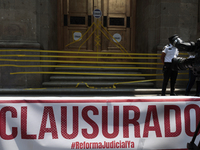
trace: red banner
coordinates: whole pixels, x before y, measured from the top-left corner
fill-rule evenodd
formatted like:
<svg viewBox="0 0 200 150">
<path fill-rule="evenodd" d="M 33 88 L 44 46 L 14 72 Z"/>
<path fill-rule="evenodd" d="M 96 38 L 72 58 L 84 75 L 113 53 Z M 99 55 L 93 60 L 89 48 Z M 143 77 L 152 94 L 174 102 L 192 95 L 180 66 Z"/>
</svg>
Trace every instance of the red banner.
<svg viewBox="0 0 200 150">
<path fill-rule="evenodd" d="M 79 149 L 121 149 L 125 150 L 130 149 L 186 149 L 186 145 L 190 142 L 193 136 L 200 118 L 200 98 L 190 97 L 148 97 L 144 98 L 124 97 L 86 97 L 82 98 L 76 97 L 65 97 L 61 98 L 57 97 L 49 97 L 33 98 L 29 97 L 13 98 L 0 97 L 0 150 L 7 150 L 9 149 L 14 150 L 56 150 Z M 200 139 L 197 135 L 197 144 Z"/>
</svg>

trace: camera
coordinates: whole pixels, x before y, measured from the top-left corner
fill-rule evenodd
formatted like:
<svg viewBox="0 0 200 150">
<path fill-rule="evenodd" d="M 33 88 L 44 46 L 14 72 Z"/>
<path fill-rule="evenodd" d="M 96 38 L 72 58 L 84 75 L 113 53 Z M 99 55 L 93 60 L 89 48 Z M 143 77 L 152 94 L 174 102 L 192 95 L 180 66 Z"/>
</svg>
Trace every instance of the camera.
<svg viewBox="0 0 200 150">
<path fill-rule="evenodd" d="M 170 43 L 180 51 L 185 51 L 189 53 L 189 55 L 193 55 L 195 57 L 193 58 L 184 58 L 180 57 L 174 58 L 172 60 L 172 69 L 175 70 L 185 70 L 189 68 L 190 69 L 193 71 L 194 75 L 199 76 L 200 76 L 200 38 L 195 42 L 184 42 L 180 37 L 179 39 L 178 35 L 174 35 L 168 38 Z"/>
</svg>

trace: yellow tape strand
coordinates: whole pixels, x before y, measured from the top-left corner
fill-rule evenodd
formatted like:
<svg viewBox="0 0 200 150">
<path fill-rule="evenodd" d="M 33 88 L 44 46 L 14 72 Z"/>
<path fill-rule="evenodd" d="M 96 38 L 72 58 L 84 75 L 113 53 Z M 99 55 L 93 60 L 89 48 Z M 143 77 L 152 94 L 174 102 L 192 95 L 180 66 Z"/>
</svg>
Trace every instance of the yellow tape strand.
<svg viewBox="0 0 200 150">
<path fill-rule="evenodd" d="M 66 51 L 62 50 L 64 51 L 54 50 L 39 50 L 23 49 L 1 49 L 0 52 L 33 52 L 48 53 L 59 53 L 74 54 L 72 53 L 77 54 L 95 54 L 93 55 L 99 54 L 103 54 L 107 55 L 105 54 L 110 55 L 110 54 L 117 55 L 144 55 L 151 56 L 151 55 L 155 56 L 159 56 L 162 54 L 150 53 L 128 53 L 130 54 L 124 53 L 115 53 L 111 52 L 113 53 L 105 52 L 86 52 L 70 51 Z M 189 56 L 188 55 L 187 53 L 180 53 L 180 55 L 185 55 Z"/>
<path fill-rule="evenodd" d="M 97 61 L 99 62 L 95 61 L 69 61 L 53 60 L 23 60 L 7 59 L 0 59 L 0 61 L 4 61 L 17 62 L 38 62 L 53 63 L 72 63 L 85 64 L 83 63 L 88 64 L 95 64 L 93 63 L 98 64 L 135 64 L 142 65 L 140 64 L 151 65 L 163 65 L 162 63 L 158 63 L 144 62 L 101 62 Z"/>
<path fill-rule="evenodd" d="M 59 53 L 74 54 L 72 53 L 77 54 L 95 54 L 93 55 L 99 54 L 103 54 L 107 55 L 105 54 L 111 55 L 109 54 L 120 55 L 127 55 L 127 53 L 114 53 L 112 52 L 113 53 L 109 52 L 111 53 L 107 52 L 91 52 L 93 51 L 89 52 L 85 52 L 71 51 L 66 51 L 62 50 L 64 51 L 55 50 L 57 51 L 53 50 L 36 50 L 26 49 L 28 50 L 24 49 L 10 49 L 2 50 L 1 48 L 0 52 L 33 52 L 48 53 Z M 158 54 L 152 53 L 153 54 L 148 53 L 128 53 L 131 55 L 155 55 L 159 56 L 162 54 Z"/>
<path fill-rule="evenodd" d="M 143 80 L 133 81 L 123 82 L 115 83 L 111 86 L 113 87 L 110 86 L 106 87 L 102 87 L 98 88 L 93 86 L 89 86 L 86 82 L 81 82 L 77 83 L 76 88 L 78 88 L 81 83 L 85 84 L 87 88 L 96 89 L 113 89 L 111 88 L 115 89 L 116 89 L 116 86 L 122 84 L 128 84 L 135 83 L 148 82 L 159 81 L 163 81 L 163 79 L 151 79 L 147 80 Z M 177 79 L 177 81 L 187 81 L 190 79 Z"/>
<path fill-rule="evenodd" d="M 113 87 L 102 87 L 98 88 L 93 86 L 89 86 L 86 82 L 79 82 L 78 84 L 77 82 L 76 88 L 78 88 L 81 83 L 82 83 L 83 85 L 84 83 L 87 88 L 96 89 L 109 89 L 110 88 L 111 89 Z"/>
<path fill-rule="evenodd" d="M 160 59 L 160 57 L 130 57 L 132 58 L 128 57 L 111 57 L 101 56 L 103 57 L 97 56 L 65 56 L 49 55 L 0 55 L 0 57 L 34 57 L 49 58 L 83 58 L 87 59 L 88 58 L 93 59 L 91 58 L 95 59 L 97 58 L 110 59 Z"/>
<path fill-rule="evenodd" d="M 19 74 L 67 74 L 82 75 L 104 75 L 119 76 L 161 76 L 164 74 L 120 74 L 112 73 L 114 74 L 110 73 L 86 73 L 70 72 L 14 72 L 9 74 L 12 74 L 10 75 Z"/>
<path fill-rule="evenodd" d="M 124 82 L 114 83 L 112 87 L 108 86 L 110 87 L 102 87 L 98 88 L 93 86 L 89 86 L 86 82 L 82 82 L 76 83 L 78 84 L 74 87 L 77 88 L 78 88 L 81 83 L 85 84 L 86 86 L 87 87 L 93 89 L 116 89 L 116 85 L 123 84 L 125 84 L 137 82 L 148 82 L 157 81 L 161 81 L 164 79 L 151 79 L 149 80 L 144 80 L 134 81 Z M 23 90 L 36 90 L 45 89 L 49 89 L 47 88 L 28 88 Z M 187 81 L 190 79 L 176 79 L 179 81 Z"/>
<path fill-rule="evenodd" d="M 73 66 L 57 65 L 23 65 L 7 64 L 2 64 L 4 65 L 0 65 L 0 67 L 20 67 L 18 68 L 22 67 L 20 68 L 25 67 L 30 67 L 28 68 L 33 67 L 43 67 L 41 68 L 47 67 L 51 67 L 56 68 L 54 67 L 59 68 L 100 68 L 115 69 L 151 69 L 162 70 L 162 68 L 148 67 L 116 67 L 100 66 Z"/>
<path fill-rule="evenodd" d="M 116 88 L 116 85 L 125 84 L 137 83 L 146 82 L 159 81 L 163 81 L 163 79 L 151 79 L 149 80 L 142 80 L 132 81 L 124 82 L 114 83 L 113 86 L 114 87 Z M 190 79 L 177 79 L 177 81 L 187 81 Z"/>
</svg>

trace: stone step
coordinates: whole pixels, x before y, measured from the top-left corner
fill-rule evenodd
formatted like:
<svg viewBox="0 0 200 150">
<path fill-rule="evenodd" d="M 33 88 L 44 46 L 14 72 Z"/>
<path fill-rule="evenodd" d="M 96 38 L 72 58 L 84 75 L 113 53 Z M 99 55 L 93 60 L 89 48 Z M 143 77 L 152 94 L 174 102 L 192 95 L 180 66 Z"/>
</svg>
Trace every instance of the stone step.
<svg viewBox="0 0 200 150">
<path fill-rule="evenodd" d="M 82 70 L 78 70 L 75 69 L 71 70 L 58 70 L 54 71 L 59 73 L 57 74 L 61 73 L 65 73 L 66 71 L 66 74 L 74 74 L 87 75 L 91 74 L 100 75 L 108 75 L 121 76 L 125 76 L 130 75 L 134 76 L 134 74 L 141 74 L 141 72 L 131 71 L 117 71 L 109 70 L 105 71 L 101 70 L 84 70 L 86 69 Z"/>
<path fill-rule="evenodd" d="M 54 75 L 56 76 L 51 76 L 50 79 L 52 81 L 56 80 L 61 81 L 61 80 L 64 81 L 68 80 L 73 81 L 99 81 L 105 80 L 114 81 L 112 80 L 117 81 L 127 81 L 140 80 L 144 80 L 145 78 L 146 77 L 135 76 L 137 77 L 132 76 L 134 77 L 115 76 L 82 76 L 82 75 L 78 77 L 77 76 L 65 75 L 67 76 L 59 75 Z"/>
<path fill-rule="evenodd" d="M 135 73 L 140 71 L 138 70 L 140 69 L 136 68 L 136 65 L 109 65 L 93 64 L 60 64 L 62 65 L 58 65 L 61 67 L 57 67 L 56 66 L 55 71 L 64 71 L 62 72 L 67 71 L 76 71 L 74 72 L 80 71 L 97 72 L 116 72 L 114 71 L 121 72 L 131 72 Z M 64 67 L 65 66 L 67 67 Z"/>
<path fill-rule="evenodd" d="M 98 70 L 107 71 L 128 71 L 126 70 L 131 71 L 135 71 L 139 70 L 135 67 L 109 67 L 103 66 L 105 67 L 97 66 L 69 66 L 67 67 L 57 67 L 56 66 L 55 71 L 59 71 L 72 70 L 76 70 L 80 71 L 84 70 L 93 71 L 100 71 Z"/>
<path fill-rule="evenodd" d="M 52 88 L 52 87 L 63 88 L 70 88 L 74 89 L 78 84 L 78 88 L 85 88 L 87 92 L 87 90 L 93 88 L 101 90 L 102 89 L 111 89 L 116 87 L 116 89 L 123 89 L 123 92 L 126 92 L 131 91 L 137 88 L 147 88 L 154 87 L 154 83 L 152 82 L 134 82 L 132 81 L 145 80 L 146 78 L 139 70 L 134 68 L 129 68 L 131 67 L 135 67 L 135 65 L 116 65 L 94 64 L 60 64 L 60 66 L 55 68 L 55 72 L 63 73 L 64 74 L 51 75 L 50 77 L 50 81 L 46 82 L 43 83 L 43 87 Z M 108 92 L 109 93 L 111 91 L 106 91 L 106 93 Z M 94 92 L 95 94 L 95 90 L 90 92 Z"/>
<path fill-rule="evenodd" d="M 99 67 L 136 67 L 136 65 L 132 64 L 103 64 L 91 63 L 85 64 L 87 63 L 79 63 L 81 64 L 77 63 L 66 63 L 62 64 L 64 63 L 60 63 L 56 65 L 64 67 L 67 66 L 65 67 L 72 66 L 77 66 L 75 67 L 82 66 L 88 66 L 92 67 L 90 66 Z"/>
<path fill-rule="evenodd" d="M 60 71 L 65 72 L 65 71 L 78 72 L 85 72 L 83 71 L 88 72 L 129 72 L 136 73 L 140 70 L 136 69 L 116 69 L 102 68 L 55 68 L 55 70 L 53 71 L 58 72 L 62 72 Z"/>
<path fill-rule="evenodd" d="M 43 87 L 77 87 L 75 86 L 79 85 L 79 87 L 88 87 L 86 86 L 93 87 L 114 87 L 112 86 L 116 84 L 114 83 L 117 83 L 116 87 L 118 88 L 129 87 L 133 89 L 135 86 L 140 87 L 150 87 L 154 85 L 152 82 L 145 82 L 137 83 L 139 82 L 134 83 L 134 82 L 127 83 L 107 82 L 97 82 L 99 81 L 93 82 L 83 82 L 85 83 L 79 82 L 64 82 L 52 81 L 50 82 L 45 82 L 43 83 Z"/>
</svg>

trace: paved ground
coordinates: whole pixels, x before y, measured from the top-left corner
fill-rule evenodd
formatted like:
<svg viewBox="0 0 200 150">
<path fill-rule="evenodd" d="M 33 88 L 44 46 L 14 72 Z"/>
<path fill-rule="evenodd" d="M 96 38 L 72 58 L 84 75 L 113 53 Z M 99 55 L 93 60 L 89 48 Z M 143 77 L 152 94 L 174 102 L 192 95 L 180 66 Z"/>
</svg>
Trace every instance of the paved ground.
<svg viewBox="0 0 200 150">
<path fill-rule="evenodd" d="M 111 89 L 105 89 L 101 90 L 89 89 L 86 88 L 81 90 L 82 89 L 64 89 L 66 88 L 58 89 L 44 89 L 40 88 L 42 89 L 0 89 L 0 96 L 35 96 L 33 97 L 42 96 L 64 96 L 68 97 L 70 96 L 74 97 L 74 96 L 78 97 L 87 96 L 126 96 L 143 97 L 156 96 L 161 96 L 161 89 L 134 89 L 134 91 L 130 91 L 129 93 L 125 93 L 122 91 L 118 91 L 116 88 L 115 90 Z M 185 89 L 176 89 L 175 92 L 178 96 L 184 96 Z M 195 89 L 192 89 L 191 92 L 190 96 L 194 96 L 195 94 Z M 166 94 L 166 96 L 169 96 L 170 90 L 168 87 Z"/>
</svg>

